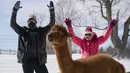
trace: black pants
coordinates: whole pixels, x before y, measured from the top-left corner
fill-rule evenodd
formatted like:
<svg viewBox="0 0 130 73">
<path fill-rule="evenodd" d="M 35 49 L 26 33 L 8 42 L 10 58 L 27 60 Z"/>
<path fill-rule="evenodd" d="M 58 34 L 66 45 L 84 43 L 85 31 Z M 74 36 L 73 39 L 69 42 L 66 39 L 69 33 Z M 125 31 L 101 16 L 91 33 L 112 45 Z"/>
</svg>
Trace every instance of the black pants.
<svg viewBox="0 0 130 73">
<path fill-rule="evenodd" d="M 40 65 L 38 61 L 36 60 L 31 60 L 33 61 L 29 61 L 27 62 L 29 63 L 22 65 L 23 69 L 23 72 L 26 73 L 34 73 L 34 69 L 36 73 L 48 73 L 48 71 L 45 64 L 44 65 Z"/>
</svg>

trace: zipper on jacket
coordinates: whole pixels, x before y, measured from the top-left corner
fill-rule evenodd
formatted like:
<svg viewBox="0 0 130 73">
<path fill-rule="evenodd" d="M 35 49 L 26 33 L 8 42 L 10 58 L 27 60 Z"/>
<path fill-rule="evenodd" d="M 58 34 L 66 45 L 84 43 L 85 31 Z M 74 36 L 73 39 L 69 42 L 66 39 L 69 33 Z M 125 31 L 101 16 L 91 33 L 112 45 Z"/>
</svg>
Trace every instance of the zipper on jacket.
<svg viewBox="0 0 130 73">
<path fill-rule="evenodd" d="M 37 53 L 38 57 L 39 64 L 40 62 L 40 57 L 39 46 L 39 33 L 37 31 L 37 34 L 38 38 L 37 36 L 38 42 L 37 46 L 38 45 Z"/>
</svg>

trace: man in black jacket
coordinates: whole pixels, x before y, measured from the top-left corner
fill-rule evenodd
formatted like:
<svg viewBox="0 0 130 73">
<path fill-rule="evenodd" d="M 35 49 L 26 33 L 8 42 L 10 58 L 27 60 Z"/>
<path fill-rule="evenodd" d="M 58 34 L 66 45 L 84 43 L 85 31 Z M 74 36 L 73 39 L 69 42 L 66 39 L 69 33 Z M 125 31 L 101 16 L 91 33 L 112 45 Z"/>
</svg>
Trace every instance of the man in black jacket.
<svg viewBox="0 0 130 73">
<path fill-rule="evenodd" d="M 46 36 L 50 30 L 51 28 L 55 23 L 55 17 L 54 6 L 52 1 L 50 1 L 50 5 L 48 5 L 50 13 L 50 22 L 47 26 L 43 27 L 38 27 L 36 26 L 37 22 L 36 18 L 37 17 L 33 16 L 32 17 L 28 19 L 27 24 L 28 22 L 28 27 L 22 27 L 18 25 L 16 21 L 17 11 L 21 8 L 23 8 L 20 5 L 20 1 L 17 1 L 14 6 L 13 9 L 11 19 L 10 25 L 13 29 L 19 36 L 18 47 L 18 51 L 17 56 L 19 64 L 20 63 L 22 63 L 22 65 L 24 73 L 33 73 L 35 69 L 35 72 L 38 73 L 48 73 L 48 71 L 45 65 L 47 59 L 46 46 Z"/>
</svg>

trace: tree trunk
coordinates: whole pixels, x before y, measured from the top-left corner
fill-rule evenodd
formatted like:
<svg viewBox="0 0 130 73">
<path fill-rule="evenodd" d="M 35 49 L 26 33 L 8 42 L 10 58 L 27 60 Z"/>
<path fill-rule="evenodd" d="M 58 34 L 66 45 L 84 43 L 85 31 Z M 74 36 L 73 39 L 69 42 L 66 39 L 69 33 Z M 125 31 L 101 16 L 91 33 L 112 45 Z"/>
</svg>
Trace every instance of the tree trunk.
<svg viewBox="0 0 130 73">
<path fill-rule="evenodd" d="M 125 56 L 125 52 L 124 54 L 126 47 L 128 38 L 129 28 L 130 21 L 130 17 L 129 17 L 124 24 L 124 30 L 122 39 L 121 41 L 118 35 L 118 31 L 119 33 L 118 29 L 118 25 L 114 26 L 111 36 L 111 40 L 115 48 L 117 48 L 119 50 L 118 55 L 119 59 L 120 57 L 124 57 Z M 112 19 L 112 5 L 113 1 L 107 0 L 102 0 L 102 2 L 103 2 L 106 9 L 106 19 L 108 22 L 109 23 Z M 119 10 L 117 13 L 117 17 L 119 17 Z"/>
</svg>

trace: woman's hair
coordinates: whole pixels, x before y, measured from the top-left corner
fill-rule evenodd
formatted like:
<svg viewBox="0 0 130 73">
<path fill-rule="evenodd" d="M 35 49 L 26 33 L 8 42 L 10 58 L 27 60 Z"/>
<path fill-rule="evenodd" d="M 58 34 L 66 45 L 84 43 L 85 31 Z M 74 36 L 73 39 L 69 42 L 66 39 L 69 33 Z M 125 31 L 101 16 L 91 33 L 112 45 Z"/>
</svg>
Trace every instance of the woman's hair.
<svg viewBox="0 0 130 73">
<path fill-rule="evenodd" d="M 92 40 L 96 40 L 97 39 L 97 35 L 94 31 L 93 34 L 93 36 Z"/>
</svg>

